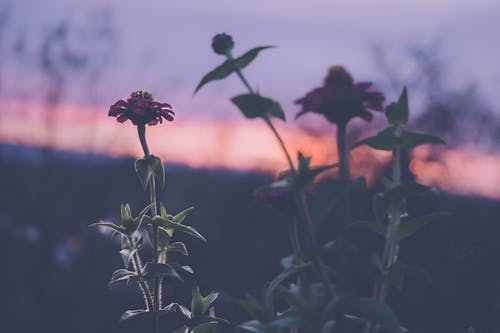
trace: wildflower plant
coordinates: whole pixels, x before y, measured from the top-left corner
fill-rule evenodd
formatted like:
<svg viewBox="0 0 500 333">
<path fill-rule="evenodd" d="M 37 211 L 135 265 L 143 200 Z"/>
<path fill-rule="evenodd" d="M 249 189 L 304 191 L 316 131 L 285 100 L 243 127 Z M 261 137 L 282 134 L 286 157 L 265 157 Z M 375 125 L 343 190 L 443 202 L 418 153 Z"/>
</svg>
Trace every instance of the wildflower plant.
<svg viewBox="0 0 500 333">
<path fill-rule="evenodd" d="M 326 265 L 322 257 L 323 246 L 319 244 L 306 197 L 314 191 L 316 176 L 325 171 L 337 167 L 337 163 L 314 168 L 310 166 L 311 157 L 298 152 L 295 164 L 284 141 L 274 125 L 274 119 L 286 120 L 285 114 L 278 101 L 263 96 L 253 88 L 242 73 L 242 69 L 249 65 L 261 51 L 271 48 L 271 46 L 255 47 L 238 57 L 234 57 L 232 51 L 234 44 L 232 37 L 226 34 L 218 34 L 211 40 L 214 53 L 225 56 L 226 60 L 203 77 L 196 88 L 195 93 L 207 83 L 225 78 L 232 74 L 236 74 L 247 89 L 247 93 L 233 97 L 231 100 L 247 119 L 262 119 L 275 136 L 288 164 L 288 170 L 282 171 L 273 183 L 258 188 L 254 193 L 257 200 L 264 201 L 281 211 L 290 219 L 289 236 L 293 254 L 281 260 L 283 271 L 268 283 L 260 298 L 250 296 L 238 302 L 245 308 L 252 319 L 239 325 L 239 329 L 256 333 L 279 332 L 319 332 L 342 331 L 346 321 L 373 321 L 395 333 L 401 333 L 399 322 L 390 308 L 384 303 L 374 298 L 360 297 L 357 293 L 345 290 L 335 284 L 336 272 L 334 268 Z M 349 108 L 347 112 L 353 112 L 351 116 L 341 118 L 344 127 L 353 116 L 368 116 L 365 107 L 379 108 L 384 96 L 377 92 L 367 92 L 368 85 L 355 86 L 350 75 L 345 83 L 354 95 L 355 107 Z M 344 95 L 335 90 L 337 100 Z M 309 96 L 301 101 L 306 104 Z M 312 111 L 308 106 L 303 111 Z"/>
<path fill-rule="evenodd" d="M 172 312 L 178 312 L 185 317 L 184 324 L 175 332 L 180 333 L 191 333 L 207 332 L 213 329 L 224 320 L 207 314 L 213 302 L 217 299 L 218 293 L 212 292 L 203 297 L 197 285 L 192 287 L 192 300 L 190 308 L 176 302 L 164 303 L 164 284 L 175 280 L 182 281 L 182 274 L 193 274 L 192 268 L 172 260 L 168 254 L 177 253 L 187 257 L 188 251 L 186 244 L 174 240 L 177 232 L 185 233 L 205 242 L 204 237 L 194 228 L 183 223 L 194 208 L 190 207 L 176 214 L 169 213 L 165 205 L 157 200 L 157 192 L 165 186 L 165 171 L 161 160 L 150 152 L 146 138 L 146 125 L 151 126 L 161 124 L 164 119 L 170 122 L 174 120 L 174 112 L 169 104 L 155 101 L 149 92 L 137 91 L 132 93 L 126 101 L 119 100 L 109 108 L 109 116 L 116 117 L 118 122 L 122 123 L 129 120 L 136 126 L 144 157 L 135 161 L 135 170 L 143 191 L 149 191 L 149 204 L 136 216 L 132 215 L 131 207 L 127 204 L 121 205 L 121 221 L 119 225 L 106 222 L 101 222 L 91 225 L 111 229 L 113 237 L 117 236 L 121 238 L 121 247 L 120 254 L 123 260 L 123 267 L 114 272 L 109 283 L 110 287 L 119 282 L 125 282 L 129 285 L 138 284 L 144 299 L 144 309 L 128 310 L 121 316 L 120 321 L 147 317 L 152 322 L 152 331 L 156 333 L 160 332 L 160 317 Z M 150 246 L 153 254 L 153 258 L 145 259 L 142 252 L 146 244 Z M 144 242 L 144 236 L 147 236 L 148 242 Z"/>
<path fill-rule="evenodd" d="M 404 278 L 416 276 L 430 281 L 430 276 L 423 268 L 403 263 L 398 257 L 400 242 L 412 235 L 422 227 L 431 222 L 442 219 L 449 214 L 442 212 L 437 212 L 422 216 L 410 217 L 407 212 L 407 199 L 430 190 L 426 186 L 411 182 L 404 182 L 402 177 L 401 154 L 423 144 L 446 144 L 443 140 L 438 137 L 428 134 L 415 132 L 404 129 L 409 119 L 408 94 L 405 86 L 397 102 L 388 105 L 384 111 L 388 122 L 388 127 L 379 132 L 374 136 L 366 138 L 354 144 L 353 149 L 362 145 L 367 145 L 374 149 L 392 152 L 392 179 L 384 179 L 385 192 L 376 194 L 373 203 L 375 221 L 358 221 L 348 225 L 349 229 L 365 228 L 383 237 L 385 239 L 382 257 L 373 254 L 370 262 L 373 266 L 372 272 L 375 279 L 373 290 L 373 298 L 384 303 L 391 286 L 402 290 Z M 370 323 L 366 327 L 365 332 L 373 333 L 377 331 L 377 325 Z"/>
</svg>

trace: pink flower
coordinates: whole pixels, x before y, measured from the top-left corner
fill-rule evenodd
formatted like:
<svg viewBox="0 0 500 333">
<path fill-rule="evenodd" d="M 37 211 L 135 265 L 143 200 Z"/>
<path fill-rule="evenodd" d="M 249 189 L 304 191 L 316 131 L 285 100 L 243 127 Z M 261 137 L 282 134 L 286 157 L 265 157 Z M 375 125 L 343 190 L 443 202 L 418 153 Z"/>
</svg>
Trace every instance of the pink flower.
<svg viewBox="0 0 500 333">
<path fill-rule="evenodd" d="M 130 119 L 134 125 L 141 126 L 148 125 L 152 126 L 162 122 L 164 118 L 169 121 L 174 121 L 174 113 L 171 106 L 167 103 L 154 102 L 152 94 L 142 91 L 136 91 L 131 94 L 127 101 L 121 100 L 118 101 L 110 107 L 108 115 L 117 118 L 118 122 L 122 123 Z"/>
<path fill-rule="evenodd" d="M 299 99 L 294 103 L 302 105 L 302 111 L 297 114 L 297 118 L 308 112 L 323 114 L 330 122 L 338 124 L 345 124 L 355 117 L 359 117 L 369 122 L 374 117 L 369 111 L 376 111 L 383 112 L 383 104 L 385 97 L 381 92 L 371 89 L 373 83 L 369 82 L 363 82 L 355 83 L 350 73 L 341 66 L 335 66 L 330 69 L 323 86 L 315 89 L 307 93 L 305 97 Z"/>
</svg>

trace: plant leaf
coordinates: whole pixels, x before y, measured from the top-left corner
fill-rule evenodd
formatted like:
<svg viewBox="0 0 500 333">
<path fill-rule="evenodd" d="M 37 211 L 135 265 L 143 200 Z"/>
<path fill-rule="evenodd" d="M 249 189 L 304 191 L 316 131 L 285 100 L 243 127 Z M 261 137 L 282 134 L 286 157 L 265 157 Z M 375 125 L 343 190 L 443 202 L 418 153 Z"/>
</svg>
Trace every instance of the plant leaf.
<svg viewBox="0 0 500 333">
<path fill-rule="evenodd" d="M 182 282 L 182 279 L 174 268 L 168 264 L 164 263 L 147 263 L 144 268 L 143 275 L 143 279 L 149 280 L 158 277 L 171 277 L 176 279 Z"/>
<path fill-rule="evenodd" d="M 231 101 L 238 107 L 245 117 L 249 119 L 270 117 L 275 117 L 285 121 L 285 114 L 280 104 L 272 99 L 255 94 L 244 94 L 232 98 Z"/>
<path fill-rule="evenodd" d="M 417 266 L 412 265 L 408 265 L 398 261 L 390 266 L 387 278 L 390 283 L 395 286 L 398 290 L 402 290 L 403 286 L 403 282 L 405 278 L 409 277 L 430 283 L 432 282 L 431 276 L 424 268 Z"/>
<path fill-rule="evenodd" d="M 135 171 L 140 181 L 142 187 L 144 191 L 147 189 L 148 185 L 150 179 L 153 174 L 153 172 L 149 164 L 147 159 L 143 158 L 135 161 L 134 165 L 135 169 Z"/>
<path fill-rule="evenodd" d="M 130 319 L 134 319 L 143 318 L 147 317 L 151 315 L 151 312 L 146 311 L 148 310 L 144 310 L 140 309 L 142 310 L 128 310 L 124 312 L 119 321 L 122 322 Z"/>
<path fill-rule="evenodd" d="M 266 328 L 264 324 L 257 320 L 251 320 L 238 325 L 239 330 L 240 329 L 254 333 L 264 333 L 266 330 Z"/>
<path fill-rule="evenodd" d="M 447 144 L 444 140 L 436 136 L 428 134 L 408 131 L 404 130 L 402 133 L 401 138 L 402 140 L 400 145 L 401 149 L 405 150 L 409 150 L 417 146 L 425 144 Z"/>
<path fill-rule="evenodd" d="M 116 282 L 128 280 L 128 279 L 133 277 L 137 277 L 136 273 L 128 270 L 126 269 L 119 269 L 114 272 L 113 273 L 110 282 L 108 283 L 108 287 L 110 287 Z"/>
<path fill-rule="evenodd" d="M 251 49 L 241 56 L 233 60 L 234 61 L 227 60 L 216 68 L 205 75 L 197 86 L 194 93 L 195 95 L 199 89 L 207 83 L 216 80 L 220 80 L 225 78 L 235 71 L 236 68 L 241 70 L 249 64 L 256 58 L 260 51 L 270 48 L 272 48 L 275 46 L 264 46 Z"/>
<path fill-rule="evenodd" d="M 387 226 L 383 224 L 373 221 L 356 221 L 352 223 L 351 223 L 346 226 L 347 230 L 355 229 L 360 227 L 363 228 L 367 229 L 385 238 L 387 231 Z"/>
<path fill-rule="evenodd" d="M 164 167 L 161 160 L 157 156 L 151 155 L 150 154 L 150 158 L 149 162 L 151 165 L 151 169 L 153 170 L 153 174 L 156 182 L 160 185 L 160 188 L 163 188 L 165 185 L 165 172 Z"/>
<path fill-rule="evenodd" d="M 206 239 L 194 228 L 190 226 L 183 225 L 179 223 L 176 223 L 168 219 L 164 218 L 160 216 L 155 216 L 153 219 L 153 223 L 156 223 L 167 231 L 172 230 L 178 230 L 196 237 L 204 241 L 206 241 Z"/>
<path fill-rule="evenodd" d="M 191 311 L 184 306 L 178 303 L 171 303 L 168 305 L 160 311 L 170 312 L 174 312 L 178 311 L 184 316 L 187 318 L 191 318 Z"/>
<path fill-rule="evenodd" d="M 409 111 L 408 100 L 407 89 L 408 88 L 404 87 L 400 96 L 397 102 L 391 105 L 387 110 L 391 112 L 386 112 L 387 119 L 391 125 L 402 124 L 407 124 L 409 117 Z"/>
<path fill-rule="evenodd" d="M 174 242 L 167 247 L 167 252 L 177 252 L 185 256 L 189 255 L 185 244 L 181 242 Z"/>
<path fill-rule="evenodd" d="M 122 258 L 124 265 L 124 267 L 128 269 L 130 262 L 135 252 L 137 252 L 137 248 L 132 250 L 124 248 L 125 249 L 121 249 L 119 252 Z"/>
<path fill-rule="evenodd" d="M 403 333 L 398 320 L 391 308 L 385 303 L 372 298 L 354 298 L 344 302 L 344 309 L 345 313 L 354 315 L 368 320 L 377 323 L 386 328 L 393 333 Z"/>
<path fill-rule="evenodd" d="M 186 265 L 181 265 L 177 263 L 173 262 L 170 262 L 170 265 L 177 271 L 182 270 L 180 271 L 186 272 L 192 274 L 194 274 L 194 272 L 192 268 L 190 266 Z"/>
<path fill-rule="evenodd" d="M 173 215 L 172 222 L 181 224 L 183 221 L 187 216 L 190 212 L 194 210 L 194 207 L 192 206 L 182 211 L 174 216 Z"/>
<path fill-rule="evenodd" d="M 126 235 L 126 231 L 125 228 L 122 227 L 112 223 L 106 222 L 99 222 L 91 224 L 90 223 L 89 227 L 103 227 L 112 229 L 113 231 L 122 235 Z"/>
<path fill-rule="evenodd" d="M 406 221 L 401 222 L 398 228 L 398 232 L 397 236 L 400 241 L 410 236 L 422 227 L 431 222 L 444 218 L 448 217 L 452 214 L 445 212 L 435 212 L 430 214 L 422 216 L 417 217 Z"/>
</svg>

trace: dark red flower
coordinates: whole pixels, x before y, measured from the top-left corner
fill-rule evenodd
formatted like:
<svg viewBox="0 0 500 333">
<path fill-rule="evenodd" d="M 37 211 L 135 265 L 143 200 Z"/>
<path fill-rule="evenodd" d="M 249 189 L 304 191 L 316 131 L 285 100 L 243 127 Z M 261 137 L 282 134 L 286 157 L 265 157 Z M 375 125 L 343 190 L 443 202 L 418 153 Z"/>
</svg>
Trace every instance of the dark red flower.
<svg viewBox="0 0 500 333">
<path fill-rule="evenodd" d="M 297 118 L 308 112 L 323 114 L 329 121 L 338 124 L 345 124 L 355 117 L 359 117 L 369 122 L 374 117 L 368 110 L 383 112 L 383 104 L 385 97 L 381 92 L 371 89 L 373 83 L 369 82 L 363 82 L 355 83 L 350 73 L 341 66 L 335 66 L 330 69 L 328 74 L 324 81 L 324 85 L 309 92 L 305 97 L 299 99 L 294 103 L 302 105 L 302 111 L 295 116 Z"/>
<path fill-rule="evenodd" d="M 110 107 L 108 115 L 117 118 L 118 122 L 122 123 L 129 119 L 135 125 L 141 126 L 148 125 L 152 126 L 162 122 L 164 118 L 169 121 L 174 121 L 174 113 L 171 106 L 167 103 L 154 102 L 152 94 L 142 91 L 136 91 L 131 94 L 127 101 L 121 100 L 118 101 Z"/>
</svg>

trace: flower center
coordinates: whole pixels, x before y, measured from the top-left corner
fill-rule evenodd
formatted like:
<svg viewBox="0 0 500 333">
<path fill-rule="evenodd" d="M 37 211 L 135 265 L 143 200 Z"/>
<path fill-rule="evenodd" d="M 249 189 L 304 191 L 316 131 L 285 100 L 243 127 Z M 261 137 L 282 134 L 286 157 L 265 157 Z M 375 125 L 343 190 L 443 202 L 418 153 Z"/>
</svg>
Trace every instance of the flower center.
<svg viewBox="0 0 500 333">
<path fill-rule="evenodd" d="M 327 86 L 352 86 L 354 81 L 352 75 L 342 66 L 332 66 L 324 80 L 324 85 Z"/>
<path fill-rule="evenodd" d="M 138 90 L 140 91 L 135 91 L 130 94 L 130 98 L 139 98 L 149 100 L 153 100 L 153 95 L 150 93 L 146 91 L 144 91 Z"/>
</svg>

